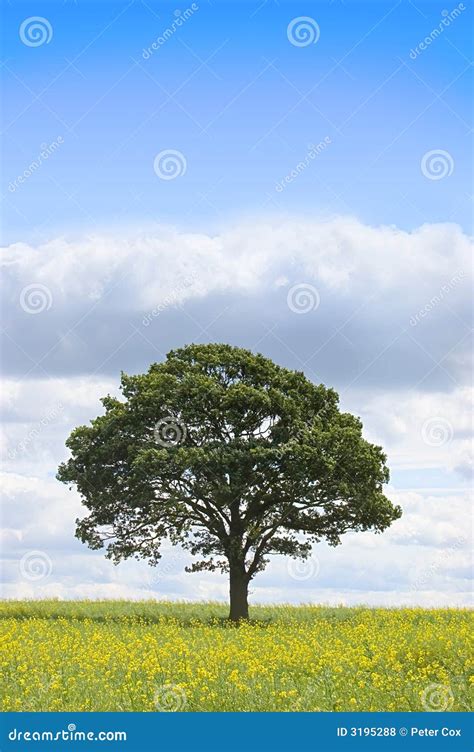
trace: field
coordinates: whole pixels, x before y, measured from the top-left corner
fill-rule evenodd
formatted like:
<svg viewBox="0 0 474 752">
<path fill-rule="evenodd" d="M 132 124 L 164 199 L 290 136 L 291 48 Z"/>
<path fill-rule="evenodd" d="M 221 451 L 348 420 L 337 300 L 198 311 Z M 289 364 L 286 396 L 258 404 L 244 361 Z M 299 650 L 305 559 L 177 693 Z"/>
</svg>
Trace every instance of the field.
<svg viewBox="0 0 474 752">
<path fill-rule="evenodd" d="M 106 602 L 10 601 L 0 603 L 1 710 L 28 711 L 375 711 L 472 710 L 473 614 L 466 610 L 385 609 L 300 606 L 252 607 L 252 621 L 236 628 L 225 623 L 226 608 L 220 603 L 197 604 L 111 601 Z"/>
</svg>

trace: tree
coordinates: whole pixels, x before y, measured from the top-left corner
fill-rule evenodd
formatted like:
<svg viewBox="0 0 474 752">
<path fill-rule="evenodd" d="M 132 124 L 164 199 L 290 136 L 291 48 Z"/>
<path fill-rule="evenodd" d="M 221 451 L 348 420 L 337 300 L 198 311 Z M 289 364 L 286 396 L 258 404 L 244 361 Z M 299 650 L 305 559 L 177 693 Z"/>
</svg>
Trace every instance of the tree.
<svg viewBox="0 0 474 752">
<path fill-rule="evenodd" d="M 160 546 L 165 539 L 199 557 L 187 571 L 220 569 L 230 574 L 230 620 L 248 619 L 248 586 L 251 579 L 266 566 L 269 554 L 281 554 L 296 558 L 308 558 L 314 542 L 325 540 L 335 547 L 345 531 L 384 530 L 402 513 L 381 491 L 389 476 L 382 449 L 363 439 L 360 419 L 338 410 L 338 394 L 332 389 L 311 383 L 302 373 L 286 369 L 257 353 L 223 344 L 192 345 L 170 352 L 164 362 L 152 365 L 146 375 L 122 376 L 121 385 L 124 401 L 107 396 L 102 401 L 106 413 L 73 431 L 67 442 L 72 457 L 59 467 L 58 479 L 76 485 L 90 514 L 77 522 L 76 536 L 94 550 L 107 546 L 107 556 L 117 562 L 128 557 L 145 558 L 154 566 L 161 557 Z"/>
</svg>

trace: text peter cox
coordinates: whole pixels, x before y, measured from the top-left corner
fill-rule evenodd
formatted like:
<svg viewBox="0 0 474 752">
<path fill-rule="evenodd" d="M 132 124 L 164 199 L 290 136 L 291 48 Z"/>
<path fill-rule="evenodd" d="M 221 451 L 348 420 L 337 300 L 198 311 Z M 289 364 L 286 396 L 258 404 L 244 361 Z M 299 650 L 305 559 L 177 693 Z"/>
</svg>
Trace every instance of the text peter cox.
<svg viewBox="0 0 474 752">
<path fill-rule="evenodd" d="M 461 737 L 461 729 L 455 728 L 450 728 L 444 727 L 440 729 L 412 727 L 411 726 L 410 733 L 411 736 L 431 736 L 429 737 L 438 736 L 454 736 Z"/>
</svg>

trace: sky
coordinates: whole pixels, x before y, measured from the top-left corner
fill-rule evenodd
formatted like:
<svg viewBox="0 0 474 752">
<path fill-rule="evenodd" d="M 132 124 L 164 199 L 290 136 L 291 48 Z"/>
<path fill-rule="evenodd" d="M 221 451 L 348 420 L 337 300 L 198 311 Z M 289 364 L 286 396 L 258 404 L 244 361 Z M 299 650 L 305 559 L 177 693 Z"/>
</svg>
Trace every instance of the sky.
<svg viewBox="0 0 474 752">
<path fill-rule="evenodd" d="M 118 393 L 120 372 L 141 373 L 172 349 L 190 342 L 226 342 L 258 351 L 339 391 L 342 408 L 362 417 L 365 437 L 385 447 L 392 476 L 385 493 L 403 508 L 403 517 L 382 535 L 349 533 L 336 549 L 320 544 L 301 567 L 278 556 L 251 584 L 251 602 L 305 602 L 386 605 L 462 606 L 471 604 L 472 480 L 471 278 L 472 154 L 472 12 L 470 3 L 326 1 L 187 2 L 180 5 L 154 1 L 22 0 L 2 6 L 2 257 L 3 269 L 2 414 L 2 597 L 227 599 L 226 577 L 217 573 L 186 574 L 187 554 L 168 548 L 156 570 L 134 560 L 115 566 L 74 539 L 74 520 L 83 513 L 78 495 L 55 480 L 57 465 L 67 457 L 65 441 L 71 430 L 101 413 L 100 396 Z"/>
</svg>

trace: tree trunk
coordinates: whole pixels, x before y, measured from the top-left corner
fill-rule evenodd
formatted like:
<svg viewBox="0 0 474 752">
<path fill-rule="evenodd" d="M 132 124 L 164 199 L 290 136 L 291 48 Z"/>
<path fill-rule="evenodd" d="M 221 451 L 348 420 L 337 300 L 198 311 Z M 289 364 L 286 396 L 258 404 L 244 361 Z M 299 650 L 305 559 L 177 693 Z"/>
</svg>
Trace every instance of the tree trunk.
<svg viewBox="0 0 474 752">
<path fill-rule="evenodd" d="M 237 566 L 230 566 L 230 609 L 229 618 L 231 621 L 238 622 L 243 619 L 249 619 L 248 600 L 248 577 L 243 567 Z"/>
</svg>

